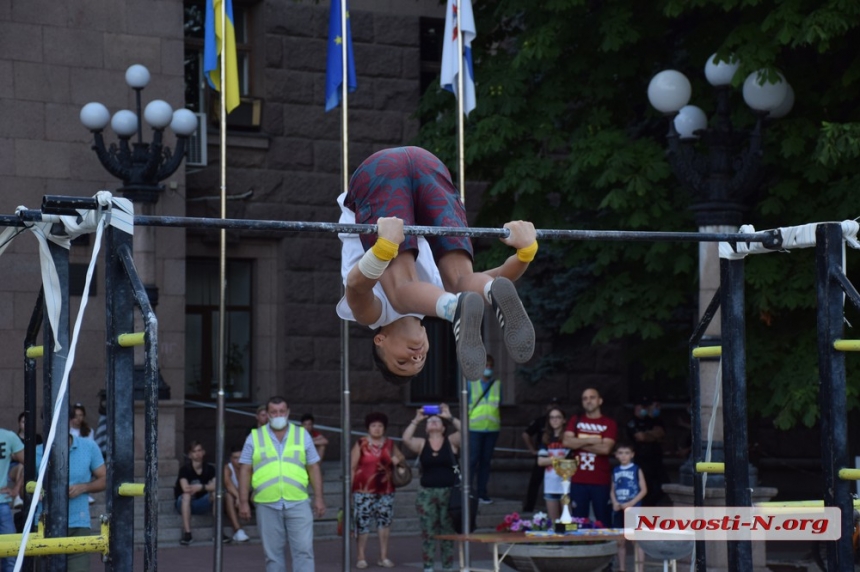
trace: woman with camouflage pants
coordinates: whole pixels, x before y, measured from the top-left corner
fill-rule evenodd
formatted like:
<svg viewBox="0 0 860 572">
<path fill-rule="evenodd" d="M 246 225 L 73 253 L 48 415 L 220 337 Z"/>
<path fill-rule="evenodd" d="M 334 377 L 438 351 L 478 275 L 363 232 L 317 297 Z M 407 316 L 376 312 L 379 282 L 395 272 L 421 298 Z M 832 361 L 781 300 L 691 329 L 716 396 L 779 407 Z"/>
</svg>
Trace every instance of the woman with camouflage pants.
<svg viewBox="0 0 860 572">
<path fill-rule="evenodd" d="M 405 446 L 419 455 L 422 472 L 416 506 L 421 526 L 423 564 L 425 572 L 433 572 L 436 543 L 432 537 L 441 534 L 455 534 L 449 514 L 448 508 L 451 489 L 457 482 L 458 477 L 454 470 L 455 458 L 460 446 L 459 419 L 453 418 L 447 405 L 441 404 L 439 415 L 426 416 L 423 408 L 419 408 L 414 419 L 405 430 L 402 437 Z M 453 541 L 440 541 L 443 570 L 453 570 Z M 426 419 L 426 438 L 414 437 L 416 427 Z M 454 434 L 445 437 L 445 421 L 450 421 L 455 430 Z"/>
</svg>

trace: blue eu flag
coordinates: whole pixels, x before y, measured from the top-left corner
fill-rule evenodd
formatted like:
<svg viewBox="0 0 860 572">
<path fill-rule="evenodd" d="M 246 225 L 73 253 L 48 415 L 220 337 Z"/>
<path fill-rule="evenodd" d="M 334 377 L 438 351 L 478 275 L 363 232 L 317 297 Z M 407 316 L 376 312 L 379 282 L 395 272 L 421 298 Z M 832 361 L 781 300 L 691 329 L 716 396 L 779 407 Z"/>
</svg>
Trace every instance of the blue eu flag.
<svg viewBox="0 0 860 572">
<path fill-rule="evenodd" d="M 343 65 L 342 50 L 343 41 L 341 18 L 341 0 L 331 0 L 327 56 L 326 86 L 325 93 L 325 108 L 327 112 L 337 107 L 341 100 L 342 94 Z M 349 92 L 354 92 L 357 86 L 348 8 L 347 9 L 346 40 L 347 44 L 348 88 Z"/>
</svg>

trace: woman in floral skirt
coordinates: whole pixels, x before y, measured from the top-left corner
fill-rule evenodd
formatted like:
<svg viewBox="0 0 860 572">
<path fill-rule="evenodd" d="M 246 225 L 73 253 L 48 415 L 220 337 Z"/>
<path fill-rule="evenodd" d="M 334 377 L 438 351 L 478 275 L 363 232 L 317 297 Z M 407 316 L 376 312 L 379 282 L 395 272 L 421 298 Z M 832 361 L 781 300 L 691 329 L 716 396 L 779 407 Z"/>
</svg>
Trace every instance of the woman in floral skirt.
<svg viewBox="0 0 860 572">
<path fill-rule="evenodd" d="M 368 538 L 372 524 L 376 522 L 380 546 L 378 566 L 392 569 L 395 565 L 387 556 L 390 527 L 393 519 L 394 487 L 392 480 L 392 472 L 395 465 L 405 459 L 396 444 L 385 436 L 389 418 L 383 413 L 375 412 L 367 415 L 364 421 L 369 435 L 359 439 L 351 451 L 351 474 L 355 525 L 357 530 L 357 558 L 356 567 L 360 569 L 367 568 L 366 549 Z"/>
</svg>

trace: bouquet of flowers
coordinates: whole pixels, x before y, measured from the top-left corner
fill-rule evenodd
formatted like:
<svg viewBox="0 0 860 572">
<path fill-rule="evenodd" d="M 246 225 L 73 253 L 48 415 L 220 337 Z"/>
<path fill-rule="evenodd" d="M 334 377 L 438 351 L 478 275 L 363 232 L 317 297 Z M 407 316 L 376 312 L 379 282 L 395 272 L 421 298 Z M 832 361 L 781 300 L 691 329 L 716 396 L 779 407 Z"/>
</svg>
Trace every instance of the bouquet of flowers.
<svg viewBox="0 0 860 572">
<path fill-rule="evenodd" d="M 496 527 L 496 531 L 501 532 L 516 532 L 539 531 L 551 530 L 553 526 L 552 523 L 546 514 L 542 512 L 538 512 L 533 515 L 532 519 L 522 519 L 519 513 L 515 512 L 505 516 L 504 520 Z"/>
<path fill-rule="evenodd" d="M 535 513 L 531 519 L 522 519 L 519 513 L 515 512 L 505 516 L 504 520 L 496 527 L 496 531 L 501 532 L 521 532 L 552 531 L 554 527 L 547 514 L 540 512 Z M 573 522 L 577 524 L 579 529 L 586 529 L 603 528 L 601 521 L 591 521 L 587 518 L 579 518 L 573 517 Z"/>
</svg>

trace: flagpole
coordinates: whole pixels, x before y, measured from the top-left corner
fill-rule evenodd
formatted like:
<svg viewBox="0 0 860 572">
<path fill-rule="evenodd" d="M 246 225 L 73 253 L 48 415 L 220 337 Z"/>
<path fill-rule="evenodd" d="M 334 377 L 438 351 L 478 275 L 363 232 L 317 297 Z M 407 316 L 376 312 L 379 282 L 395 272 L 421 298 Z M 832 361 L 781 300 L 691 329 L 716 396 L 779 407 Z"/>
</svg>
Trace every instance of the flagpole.
<svg viewBox="0 0 860 572">
<path fill-rule="evenodd" d="M 465 97 L 464 88 L 464 32 L 462 26 L 461 0 L 455 0 L 456 10 L 457 46 L 457 63 L 458 67 L 457 80 L 458 148 L 458 176 L 461 201 L 465 212 L 465 170 L 464 147 L 465 141 L 464 134 L 465 124 L 464 101 Z M 461 499 L 462 513 L 462 530 L 465 534 L 471 532 L 469 525 L 471 521 L 470 491 L 471 479 L 470 463 L 469 431 L 468 399 L 466 395 L 467 381 L 461 371 L 460 380 L 461 387 L 460 410 L 462 441 L 461 445 L 462 461 Z M 466 568 L 471 569 L 470 543 L 465 542 L 463 546 L 463 552 Z"/>
<path fill-rule="evenodd" d="M 341 466 L 343 478 L 343 534 L 342 538 L 343 570 L 350 570 L 352 565 L 350 532 L 352 525 L 350 506 L 352 484 L 350 472 L 351 397 L 349 374 L 349 322 L 341 319 L 341 387 L 342 391 L 341 406 Z M 349 31 L 346 0 L 340 0 L 340 5 L 342 79 L 341 83 L 342 95 L 342 191 L 347 193 L 349 180 L 348 145 L 348 79 L 349 64 L 348 57 Z"/>
<path fill-rule="evenodd" d="M 224 426 L 225 408 L 224 379 L 225 369 L 224 365 L 226 330 L 226 229 L 220 230 L 219 279 L 218 383 L 216 423 L 216 485 L 214 545 L 214 572 L 223 572 L 223 541 L 222 537 L 223 523 L 223 476 L 225 431 Z M 226 104 L 227 95 L 226 91 L 227 19 L 226 4 L 228 0 L 221 0 L 221 21 L 220 32 L 221 36 L 220 65 L 220 204 L 221 219 L 226 219 Z"/>
<path fill-rule="evenodd" d="M 464 91 L 464 68 L 463 64 L 464 54 L 464 45 L 461 15 L 461 0 L 455 0 L 457 8 L 456 12 L 457 40 L 458 57 L 457 90 L 458 95 L 457 99 L 458 119 L 458 164 L 460 195 L 465 208 L 465 182 L 464 159 L 464 100 L 465 96 Z"/>
</svg>

